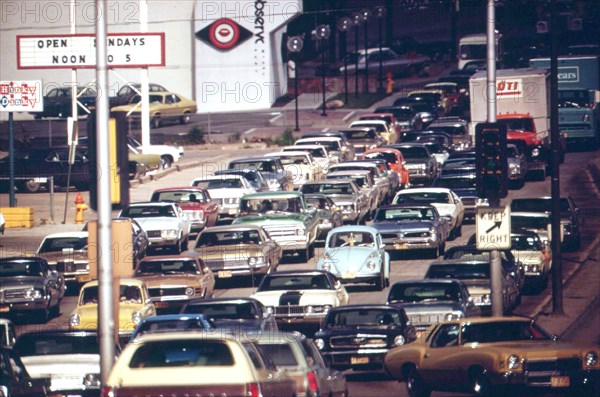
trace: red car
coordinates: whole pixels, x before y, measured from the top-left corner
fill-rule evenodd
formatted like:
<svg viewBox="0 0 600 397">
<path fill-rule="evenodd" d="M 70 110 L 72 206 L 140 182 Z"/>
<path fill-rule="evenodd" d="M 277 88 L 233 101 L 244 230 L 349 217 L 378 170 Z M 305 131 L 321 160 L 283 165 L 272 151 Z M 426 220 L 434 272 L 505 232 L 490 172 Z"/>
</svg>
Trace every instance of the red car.
<svg viewBox="0 0 600 397">
<path fill-rule="evenodd" d="M 406 189 L 409 185 L 409 173 L 404 164 L 404 158 L 402 154 L 399 150 L 391 148 L 374 148 L 366 151 L 362 156 L 362 160 L 375 159 L 384 159 L 392 170 L 398 174 L 400 186 Z"/>
<path fill-rule="evenodd" d="M 196 235 L 206 227 L 214 226 L 216 224 L 218 217 L 219 206 L 217 202 L 211 198 L 209 193 L 206 189 L 197 187 L 191 187 L 176 187 L 159 189 L 154 191 L 151 197 L 150 201 L 154 202 L 167 201 L 174 202 L 178 204 L 191 221 L 190 235 Z"/>
</svg>

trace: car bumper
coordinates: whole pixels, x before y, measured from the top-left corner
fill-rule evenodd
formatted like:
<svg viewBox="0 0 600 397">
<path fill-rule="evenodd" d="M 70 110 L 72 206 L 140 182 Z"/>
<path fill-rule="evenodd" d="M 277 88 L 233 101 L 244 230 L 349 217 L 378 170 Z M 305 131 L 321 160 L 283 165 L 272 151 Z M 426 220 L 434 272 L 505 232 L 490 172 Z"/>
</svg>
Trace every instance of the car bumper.
<svg viewBox="0 0 600 397">
<path fill-rule="evenodd" d="M 514 387 L 532 390 L 543 390 L 553 393 L 557 393 L 571 392 L 582 387 L 591 387 L 593 391 L 593 384 L 597 387 L 600 380 L 600 370 L 581 370 L 577 371 L 546 371 L 543 373 L 517 373 L 513 372 L 497 373 L 489 373 L 491 385 L 496 386 Z"/>
<path fill-rule="evenodd" d="M 288 316 L 282 315 L 276 315 L 275 318 L 276 322 L 280 324 L 294 324 L 298 323 L 305 324 L 321 324 L 325 317 L 326 317 L 326 313 L 320 313 L 316 314 L 312 314 L 292 315 Z"/>
<path fill-rule="evenodd" d="M 348 272 L 348 273 L 335 274 L 338 279 L 344 284 L 375 283 L 380 277 L 380 273 L 379 271 L 376 273 L 352 273 Z"/>
<path fill-rule="evenodd" d="M 206 226 L 206 224 L 205 220 L 200 221 L 192 222 L 190 228 L 190 233 L 198 233 L 202 231 Z"/>
<path fill-rule="evenodd" d="M 387 347 L 379 349 L 362 349 L 342 351 L 329 351 L 321 353 L 326 362 L 333 368 L 339 370 L 351 369 L 358 370 L 362 370 L 383 369 L 385 356 L 388 351 Z"/>
<path fill-rule="evenodd" d="M 239 208 L 238 204 L 221 204 L 220 208 L 219 209 L 219 216 L 224 217 L 234 217 L 238 215 L 239 213 Z"/>
<path fill-rule="evenodd" d="M 47 309 L 48 305 L 48 301 L 45 299 L 39 299 L 41 300 L 32 301 L 10 302 L 0 302 L 0 314 L 5 313 L 25 313 L 37 310 Z"/>
<path fill-rule="evenodd" d="M 343 212 L 342 213 L 342 219 L 344 222 L 348 222 L 348 221 L 352 222 L 357 221 L 360 215 L 360 213 L 356 211 L 347 212 L 345 211 Z"/>
<path fill-rule="evenodd" d="M 149 246 L 153 248 L 160 247 L 172 247 L 177 246 L 177 245 L 179 241 L 177 238 L 149 238 Z"/>
<path fill-rule="evenodd" d="M 420 240 L 408 241 L 400 240 L 390 241 L 384 240 L 385 246 L 385 251 L 408 250 L 412 250 L 433 249 L 437 248 L 440 244 L 438 240 L 423 239 L 425 240 Z"/>
<path fill-rule="evenodd" d="M 266 274 L 268 270 L 267 264 L 264 264 L 251 267 L 247 264 L 243 263 L 233 263 L 217 264 L 208 262 L 207 266 L 213 271 L 215 278 L 223 279 L 230 278 L 238 276 L 248 276 L 260 274 Z"/>
</svg>

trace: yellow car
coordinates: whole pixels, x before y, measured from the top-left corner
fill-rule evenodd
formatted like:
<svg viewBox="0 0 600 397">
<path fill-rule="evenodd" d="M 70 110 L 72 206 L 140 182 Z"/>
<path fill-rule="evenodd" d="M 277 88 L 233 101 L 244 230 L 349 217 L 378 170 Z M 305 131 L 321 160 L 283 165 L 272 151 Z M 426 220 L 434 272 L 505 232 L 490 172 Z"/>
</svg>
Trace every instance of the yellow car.
<svg viewBox="0 0 600 397">
<path fill-rule="evenodd" d="M 144 318 L 156 315 L 156 310 L 154 304 L 150 302 L 150 297 L 146 286 L 142 280 L 124 278 L 119 280 L 119 301 L 114 303 L 118 305 L 118 318 L 114 318 L 118 325 L 119 333 L 131 333 Z M 98 327 L 98 302 L 99 298 L 98 287 L 98 280 L 87 282 L 81 289 L 76 307 L 69 317 L 69 326 L 70 330 L 96 330 Z"/>
<path fill-rule="evenodd" d="M 195 101 L 186 98 L 178 94 L 164 91 L 166 92 L 152 92 L 149 96 L 149 106 L 151 125 L 154 129 L 160 127 L 163 121 L 178 121 L 182 124 L 187 124 L 190 120 L 190 115 L 197 112 L 197 106 Z M 141 96 L 137 95 L 132 98 L 129 104 L 113 107 L 110 112 L 126 112 L 127 117 L 139 121 L 141 117 Z"/>
<path fill-rule="evenodd" d="M 552 395 L 566 391 L 575 396 L 588 396 L 597 395 L 600 380 L 599 345 L 562 342 L 550 336 L 529 317 L 503 317 L 462 318 L 434 324 L 415 342 L 391 349 L 385 356 L 385 368 L 394 379 L 406 382 L 408 395 L 426 397 L 434 390 L 472 393 L 477 396 L 508 395 L 516 391 L 528 391 L 527 395 L 534 391 Z"/>
</svg>

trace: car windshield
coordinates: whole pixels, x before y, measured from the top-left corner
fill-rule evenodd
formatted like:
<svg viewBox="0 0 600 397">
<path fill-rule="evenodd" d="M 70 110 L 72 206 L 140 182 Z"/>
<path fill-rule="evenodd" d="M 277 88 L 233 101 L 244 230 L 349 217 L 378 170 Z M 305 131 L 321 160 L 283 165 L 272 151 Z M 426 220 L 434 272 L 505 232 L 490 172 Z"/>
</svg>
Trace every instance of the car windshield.
<svg viewBox="0 0 600 397">
<path fill-rule="evenodd" d="M 44 335 L 39 333 L 31 334 L 26 334 L 21 335 L 17 340 L 14 349 L 20 357 L 39 356 L 50 355 L 99 354 L 99 347 L 98 338 L 95 334 L 83 336 L 50 334 Z"/>
<path fill-rule="evenodd" d="M 353 194 L 354 192 L 350 183 L 313 183 L 309 184 L 306 184 L 301 187 L 301 191 L 305 194 L 316 193 L 320 193 L 328 195 L 341 194 Z"/>
<path fill-rule="evenodd" d="M 297 143 L 300 145 L 320 145 L 324 147 L 329 151 L 334 151 L 339 150 L 339 143 L 337 142 L 331 141 L 327 141 L 313 140 L 315 141 L 307 140 L 308 141 L 302 140 L 302 141 Z"/>
<path fill-rule="evenodd" d="M 183 190 L 178 191 L 167 191 L 155 193 L 152 198 L 152 201 L 161 201 L 184 202 L 207 202 L 205 194 L 201 191 L 197 190 L 191 191 Z"/>
<path fill-rule="evenodd" d="M 207 320 L 203 321 L 197 318 L 189 317 L 185 317 L 177 319 L 161 319 L 157 315 L 153 321 L 146 321 L 140 324 L 135 331 L 135 338 L 145 334 L 150 333 L 172 332 L 196 330 L 209 330 L 214 328 L 211 321 Z"/>
<path fill-rule="evenodd" d="M 373 130 L 359 131 L 361 130 L 357 131 L 345 131 L 348 140 L 350 141 L 363 140 L 368 139 L 373 140 L 377 139 L 377 135 Z"/>
<path fill-rule="evenodd" d="M 559 90 L 558 94 L 559 98 L 559 102 L 558 106 L 568 108 L 581 108 L 590 106 L 591 102 L 593 105 L 593 101 L 590 97 L 590 94 L 585 90 Z"/>
<path fill-rule="evenodd" d="M 229 168 L 230 169 L 244 170 L 245 169 L 255 169 L 264 172 L 276 172 L 276 166 L 273 161 L 249 161 L 245 162 L 234 162 L 230 163 Z"/>
<path fill-rule="evenodd" d="M 230 349 L 225 342 L 204 340 L 196 338 L 192 339 L 174 340 L 164 340 L 148 342 L 141 344 L 133 354 L 129 363 L 129 368 L 193 367 L 218 366 L 234 366 L 234 359 Z"/>
<path fill-rule="evenodd" d="M 155 206 L 132 206 L 124 210 L 121 215 L 123 217 L 141 218 L 162 217 L 177 217 L 177 216 L 172 206 L 161 206 L 157 205 Z"/>
<path fill-rule="evenodd" d="M 531 321 L 500 321 L 496 322 L 476 323 L 464 323 L 461 332 L 461 344 L 472 343 L 483 343 L 506 342 L 520 341 L 541 340 L 549 340 L 550 338 L 546 332 Z"/>
<path fill-rule="evenodd" d="M 298 197 L 284 198 L 270 198 L 262 198 L 242 199 L 240 205 L 240 210 L 242 215 L 273 213 L 283 212 L 288 213 L 300 213 L 302 208 L 300 200 Z"/>
<path fill-rule="evenodd" d="M 469 263 L 465 264 L 450 264 L 430 265 L 425 278 L 445 278 L 468 279 L 490 279 L 490 274 L 489 263 Z"/>
<path fill-rule="evenodd" d="M 349 174 L 342 174 L 340 175 L 328 175 L 327 174 L 326 179 L 348 179 L 354 181 L 355 184 L 360 188 L 364 187 L 368 185 L 367 178 L 366 176 L 361 176 Z"/>
<path fill-rule="evenodd" d="M 207 230 L 201 233 L 196 243 L 196 248 L 216 246 L 231 246 L 243 244 L 251 244 L 256 245 L 261 244 L 261 238 L 258 230 L 249 229 L 251 230 L 221 231 L 219 232 Z"/>
<path fill-rule="evenodd" d="M 364 157 L 367 159 L 380 159 L 385 160 L 388 164 L 393 164 L 397 163 L 397 158 L 395 154 L 390 152 L 374 152 L 370 153 L 366 153 Z"/>
<path fill-rule="evenodd" d="M 404 193 L 398 194 L 394 200 L 394 204 L 414 203 L 425 204 L 437 203 L 444 204 L 451 204 L 452 202 L 451 196 L 447 193 L 443 192 L 427 192 L 413 193 L 404 191 Z"/>
<path fill-rule="evenodd" d="M 244 188 L 243 184 L 241 180 L 236 178 L 231 178 L 225 179 L 196 180 L 192 183 L 196 186 L 210 190 L 211 189 L 221 189 Z"/>
<path fill-rule="evenodd" d="M 546 230 L 550 222 L 550 217 L 539 217 L 521 216 L 511 215 L 511 229 L 515 230 L 520 229 L 525 229 Z"/>
<path fill-rule="evenodd" d="M 291 290 L 310 290 L 321 289 L 329 290 L 334 289 L 326 275 L 322 274 L 292 275 L 282 275 L 272 274 L 272 275 L 265 277 L 256 292 Z"/>
<path fill-rule="evenodd" d="M 206 317 L 212 319 L 255 319 L 259 316 L 252 302 L 223 302 L 221 303 L 210 303 L 190 304 L 185 306 L 181 313 L 203 314 Z"/>
<path fill-rule="evenodd" d="M 402 208 L 396 209 L 381 209 L 377 210 L 375 218 L 376 222 L 383 221 L 420 221 L 435 220 L 435 214 L 432 208 Z"/>
<path fill-rule="evenodd" d="M 308 204 L 313 206 L 314 208 L 327 210 L 332 209 L 332 208 L 334 204 L 329 199 L 325 197 L 321 197 L 309 196 L 305 195 L 305 202 Z"/>
<path fill-rule="evenodd" d="M 48 238 L 44 240 L 38 252 L 40 253 L 59 252 L 66 250 L 80 251 L 87 248 L 87 238 L 83 237 L 63 237 L 61 238 Z"/>
<path fill-rule="evenodd" d="M 119 302 L 130 303 L 142 303 L 142 294 L 139 286 L 133 285 L 120 285 L 119 290 Z M 88 286 L 82 290 L 80 294 L 79 305 L 98 304 L 98 286 Z"/>
<path fill-rule="evenodd" d="M 452 189 L 472 189 L 476 188 L 476 181 L 475 177 L 465 178 L 454 177 L 450 178 L 437 178 L 434 182 L 432 186 L 436 187 L 440 187 Z"/>
<path fill-rule="evenodd" d="M 460 301 L 460 286 L 454 282 L 450 283 L 442 282 L 444 283 L 416 283 L 412 284 L 408 283 L 399 283 L 392 286 L 387 300 L 391 303 L 397 303 L 443 301 Z"/>
<path fill-rule="evenodd" d="M 310 164 L 308 158 L 305 156 L 279 156 L 282 164 L 285 166 L 288 165 L 308 165 Z"/>
<path fill-rule="evenodd" d="M 35 261 L 30 261 L 24 260 L 18 261 L 13 260 L 9 261 L 0 261 L 0 277 L 30 276 L 43 276 L 42 268 L 39 262 Z"/>
<path fill-rule="evenodd" d="M 379 108 L 375 109 L 375 113 L 392 113 L 398 121 L 403 121 L 410 120 L 414 115 L 414 111 L 409 107 L 392 107 L 390 108 Z"/>
<path fill-rule="evenodd" d="M 505 125 L 508 131 L 535 131 L 534 121 L 530 118 L 510 118 L 508 119 L 498 119 L 497 122 L 502 125 Z"/>
<path fill-rule="evenodd" d="M 551 213 L 552 209 L 552 200 L 549 198 L 529 198 L 525 199 L 513 199 L 510 206 L 512 212 L 544 212 Z M 569 203 L 567 198 L 560 198 L 560 209 L 561 213 L 568 213 L 570 210 Z"/>
<path fill-rule="evenodd" d="M 428 159 L 429 155 L 426 149 L 421 147 L 402 147 L 398 149 L 402 152 L 404 158 L 408 160 L 423 159 Z"/>
<path fill-rule="evenodd" d="M 134 277 L 138 277 L 148 275 L 185 273 L 188 274 L 198 274 L 199 270 L 196 261 L 193 259 L 169 260 L 152 259 L 140 262 L 134 273 Z"/>
<path fill-rule="evenodd" d="M 327 157 L 326 151 L 323 147 L 313 148 L 308 148 L 300 146 L 298 147 L 291 147 L 282 149 L 282 151 L 286 152 L 293 151 L 301 151 L 309 153 L 313 158 L 322 159 Z"/>
<path fill-rule="evenodd" d="M 433 131 L 438 131 L 446 133 L 453 135 L 462 135 L 466 134 L 466 130 L 464 127 L 460 126 L 439 126 L 431 125 L 427 127 L 427 129 Z"/>
<path fill-rule="evenodd" d="M 538 236 L 524 235 L 512 235 L 511 238 L 511 250 L 528 251 L 540 251 L 543 249 L 541 240 Z"/>
<path fill-rule="evenodd" d="M 354 246 L 361 247 L 374 247 L 375 239 L 374 235 L 368 232 L 352 231 L 347 231 L 343 232 L 338 232 L 331 234 L 328 240 L 328 248 L 347 247 L 345 246 L 354 247 Z"/>
<path fill-rule="evenodd" d="M 399 326 L 401 325 L 401 318 L 398 311 L 386 309 L 372 308 L 374 309 L 362 309 L 337 311 L 328 316 L 326 322 L 325 328 L 346 327 L 379 326 L 388 326 L 392 325 Z"/>
<path fill-rule="evenodd" d="M 278 367 L 295 367 L 299 365 L 295 355 L 289 343 L 283 342 L 285 343 L 258 343 L 257 346 L 265 356 L 270 357 L 274 364 Z"/>
<path fill-rule="evenodd" d="M 439 101 L 441 98 L 441 94 L 437 93 L 414 93 L 408 95 L 408 98 L 411 99 L 421 98 L 421 100 L 422 100 L 434 103 Z"/>
</svg>

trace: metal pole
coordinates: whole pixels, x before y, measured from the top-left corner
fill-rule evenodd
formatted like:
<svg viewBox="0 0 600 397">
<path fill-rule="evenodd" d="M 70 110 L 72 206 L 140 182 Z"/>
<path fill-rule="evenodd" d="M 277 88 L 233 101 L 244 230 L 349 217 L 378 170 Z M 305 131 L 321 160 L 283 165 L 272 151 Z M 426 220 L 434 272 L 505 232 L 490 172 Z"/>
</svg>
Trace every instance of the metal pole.
<svg viewBox="0 0 600 397">
<path fill-rule="evenodd" d="M 115 334 L 112 257 L 111 252 L 112 242 L 111 219 L 111 213 L 110 156 L 108 120 L 109 116 L 107 52 L 107 0 L 95 0 L 96 20 L 96 80 L 99 88 L 96 106 L 97 115 L 96 120 L 96 144 L 98 169 L 103 171 L 99 174 L 97 182 L 98 209 L 97 214 L 97 254 L 99 293 L 98 318 L 98 329 L 100 345 L 100 360 L 101 382 L 102 386 L 106 385 L 109 373 L 114 363 L 115 353 Z"/>
<path fill-rule="evenodd" d="M 344 91 L 345 95 L 344 99 L 346 105 L 348 102 L 348 71 L 347 73 L 348 61 L 347 40 L 347 31 L 343 31 L 344 39 Z"/>
<path fill-rule="evenodd" d="M 382 17 L 380 17 L 379 20 L 378 24 L 378 28 L 379 52 L 379 74 L 378 78 L 379 82 L 378 87 L 378 91 L 381 92 L 383 91 L 383 61 L 382 57 L 383 25 Z"/>
<path fill-rule="evenodd" d="M 8 112 L 8 118 L 9 140 L 9 207 L 15 207 L 15 191 L 14 193 L 15 185 L 15 181 L 14 158 L 14 133 L 13 112 Z"/>
<path fill-rule="evenodd" d="M 299 117 L 298 98 L 299 93 L 298 86 L 298 74 L 296 68 L 296 63 L 294 62 L 294 83 L 295 105 L 295 131 L 300 131 L 299 124 Z"/>
<path fill-rule="evenodd" d="M 326 107 L 326 89 L 325 68 L 325 49 L 323 49 L 321 59 L 322 57 L 322 107 L 322 111 L 321 116 L 327 116 Z M 326 40 L 327 39 L 321 39 L 325 44 Z"/>
<path fill-rule="evenodd" d="M 494 0 L 488 0 L 487 9 L 487 93 L 488 100 L 487 103 L 487 122 L 496 123 L 496 69 L 495 26 L 495 15 Z M 491 288 L 492 316 L 503 316 L 503 301 L 502 278 L 500 253 L 497 249 L 490 252 L 490 268 Z M 490 206 L 498 207 L 500 203 L 500 199 L 490 199 Z"/>
<path fill-rule="evenodd" d="M 141 124 L 141 142 L 143 147 L 147 146 L 151 144 L 150 131 L 150 120 L 149 97 L 149 79 L 148 68 L 142 68 L 140 72 L 141 94 L 141 116 L 140 120 Z M 148 9 L 147 0 L 139 0 L 140 32 L 148 32 Z"/>
<path fill-rule="evenodd" d="M 563 305 L 562 270 L 560 233 L 561 229 L 560 216 L 560 136 L 558 121 L 558 25 L 556 11 L 556 0 L 553 0 L 550 5 L 551 19 L 550 27 L 551 31 L 550 88 L 550 103 L 551 112 L 550 117 L 552 161 L 551 190 L 551 202 L 552 206 L 551 229 L 552 269 L 552 298 L 553 314 L 564 314 Z"/>
<path fill-rule="evenodd" d="M 355 25 L 355 53 L 356 51 L 355 58 L 355 97 L 358 98 L 358 93 L 359 95 L 358 88 L 359 84 L 358 79 L 358 62 L 359 58 L 358 53 L 359 49 L 358 45 L 359 27 L 358 25 Z"/>
<path fill-rule="evenodd" d="M 365 81 L 364 83 L 365 93 L 369 93 L 369 73 L 368 66 L 369 68 L 368 59 L 368 41 L 367 43 L 368 37 L 367 38 L 368 28 L 368 22 L 366 18 L 364 20 L 365 24 L 364 37 L 365 59 Z"/>
<path fill-rule="evenodd" d="M 456 54 L 458 46 L 457 37 L 457 26 L 459 6 L 459 0 L 453 0 L 451 3 L 451 46 L 450 51 L 452 58 L 451 60 L 454 61 L 456 60 Z"/>
<path fill-rule="evenodd" d="M 50 223 L 53 224 L 55 223 L 55 218 L 54 211 L 55 213 L 54 206 L 54 194 L 55 196 L 54 187 L 54 177 L 50 176 L 49 180 L 50 198 Z"/>
</svg>

